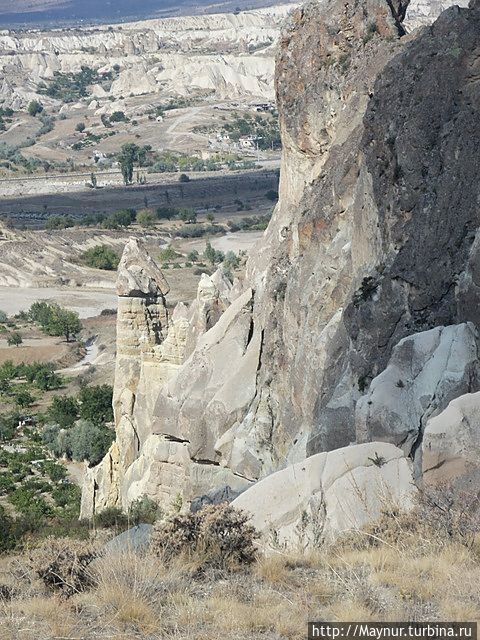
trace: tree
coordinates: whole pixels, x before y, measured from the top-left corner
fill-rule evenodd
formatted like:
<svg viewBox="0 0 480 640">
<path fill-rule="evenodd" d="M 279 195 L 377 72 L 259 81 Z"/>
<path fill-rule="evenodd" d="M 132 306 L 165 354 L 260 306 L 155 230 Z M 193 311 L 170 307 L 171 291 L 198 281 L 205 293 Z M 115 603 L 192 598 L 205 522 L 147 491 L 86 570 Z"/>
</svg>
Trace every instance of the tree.
<svg viewBox="0 0 480 640">
<path fill-rule="evenodd" d="M 87 266 L 94 268 L 105 270 L 114 270 L 118 267 L 119 259 L 120 259 L 117 253 L 109 247 L 105 245 L 98 245 L 91 248 L 82 254 L 82 259 Z"/>
<path fill-rule="evenodd" d="M 24 342 L 20 334 L 16 332 L 14 332 L 9 335 L 7 339 L 7 344 L 10 346 L 15 346 L 17 347 Z"/>
<path fill-rule="evenodd" d="M 197 219 L 197 215 L 195 211 L 192 209 L 190 209 L 185 208 L 180 210 L 179 215 L 180 219 L 186 224 L 191 224 L 196 223 Z"/>
<path fill-rule="evenodd" d="M 62 396 L 57 395 L 53 397 L 52 402 L 47 412 L 47 416 L 49 420 L 56 424 L 61 428 L 67 428 L 72 426 L 79 417 L 79 404 L 75 398 L 64 395 Z"/>
<path fill-rule="evenodd" d="M 193 250 L 189 252 L 187 256 L 187 260 L 190 262 L 197 262 L 199 259 L 199 254 L 197 250 Z"/>
<path fill-rule="evenodd" d="M 80 122 L 76 125 L 75 130 L 78 132 L 82 133 L 85 131 L 86 127 L 85 123 L 84 122 Z"/>
<path fill-rule="evenodd" d="M 70 439 L 72 459 L 79 461 L 87 460 L 92 465 L 96 465 L 101 461 L 115 437 L 115 431 L 102 425 L 97 425 L 85 420 L 79 420 L 71 430 L 69 434 Z"/>
<path fill-rule="evenodd" d="M 184 183 L 190 182 L 190 178 L 187 174 L 183 173 L 179 175 L 179 182 Z"/>
<path fill-rule="evenodd" d="M 31 393 L 24 389 L 18 391 L 15 395 L 14 399 L 16 404 L 21 408 L 26 408 L 32 405 L 35 399 Z"/>
<path fill-rule="evenodd" d="M 176 208 L 161 206 L 163 207 L 158 207 L 156 210 L 156 214 L 158 219 L 165 219 L 169 220 L 173 218 L 177 215 L 178 212 Z"/>
<path fill-rule="evenodd" d="M 108 385 L 100 385 L 98 386 L 86 386 L 81 389 L 78 399 L 80 406 L 79 414 L 81 418 L 94 424 L 99 425 L 113 421 L 113 411 L 112 407 L 113 393 L 112 387 Z"/>
<path fill-rule="evenodd" d="M 34 117 L 38 114 L 42 112 L 43 112 L 43 106 L 37 100 L 33 100 L 29 103 L 28 108 L 28 112 L 30 116 Z"/>
<path fill-rule="evenodd" d="M 0 415 L 0 441 L 9 441 L 14 437 L 17 426 L 19 421 L 19 417 L 18 413 L 15 413 L 7 415 Z"/>
<path fill-rule="evenodd" d="M 4 323 L 7 322 L 8 318 L 7 314 L 3 311 L 0 310 L 0 323 Z"/>
<path fill-rule="evenodd" d="M 63 308 L 58 305 L 51 305 L 54 307 L 51 319 L 48 325 L 48 333 L 57 336 L 63 335 L 68 343 L 73 338 L 75 338 L 82 328 L 78 313 Z"/>
<path fill-rule="evenodd" d="M 207 241 L 205 250 L 203 255 L 204 259 L 211 263 L 212 266 L 219 263 L 223 261 L 225 257 L 223 252 L 214 249 L 209 241 Z"/>
<path fill-rule="evenodd" d="M 137 223 L 144 227 L 149 227 L 154 225 L 156 220 L 156 216 L 151 209 L 143 209 L 137 212 L 136 219 Z"/>
<path fill-rule="evenodd" d="M 117 157 L 123 176 L 124 184 L 128 185 L 132 183 L 134 166 L 135 162 L 139 162 L 140 166 L 142 163 L 142 159 L 146 152 L 143 150 L 134 143 L 126 143 L 121 148 L 121 150 Z"/>
<path fill-rule="evenodd" d="M 214 223 L 215 217 L 213 213 L 208 213 L 206 217 L 207 220 L 212 224 Z"/>
<path fill-rule="evenodd" d="M 97 186 L 97 178 L 95 173 L 93 172 L 91 172 L 90 181 L 91 186 L 95 189 Z"/>
</svg>

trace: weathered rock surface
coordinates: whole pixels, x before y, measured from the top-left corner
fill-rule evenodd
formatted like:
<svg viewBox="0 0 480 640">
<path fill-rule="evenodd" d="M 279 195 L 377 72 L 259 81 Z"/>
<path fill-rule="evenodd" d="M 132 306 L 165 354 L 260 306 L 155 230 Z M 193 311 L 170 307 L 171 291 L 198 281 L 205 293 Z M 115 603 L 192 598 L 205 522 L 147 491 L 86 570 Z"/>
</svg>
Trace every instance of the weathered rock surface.
<svg viewBox="0 0 480 640">
<path fill-rule="evenodd" d="M 394 349 L 386 369 L 373 380 L 367 393 L 356 403 L 356 420 L 357 442 L 382 441 L 391 442 L 402 449 L 406 455 L 413 453 L 421 439 L 428 419 L 443 410 L 451 400 L 471 391 L 477 391 L 480 385 L 480 364 L 478 358 L 478 336 L 473 323 L 439 327 L 402 339 Z"/>
<path fill-rule="evenodd" d="M 331 541 L 344 532 L 360 529 L 366 524 L 377 519 L 383 507 L 395 505 L 407 510 L 411 505 L 416 492 L 412 476 L 412 466 L 401 450 L 390 444 L 376 442 L 343 448 L 315 455 L 275 473 L 260 481 L 237 498 L 232 505 L 251 514 L 254 526 L 262 533 L 264 546 L 274 548 L 302 549 L 308 546 L 317 546 L 324 541 Z"/>
<path fill-rule="evenodd" d="M 52 79 L 55 73 L 77 72 L 84 66 L 96 69 L 101 73 L 111 71 L 115 65 L 120 66 L 112 81 L 93 87 L 92 96 L 102 102 L 96 114 L 115 111 L 119 106 L 110 104 L 109 97 L 119 99 L 124 96 L 148 94 L 169 97 L 173 95 L 187 96 L 214 93 L 217 99 L 229 99 L 243 97 L 273 99 L 274 45 L 278 39 L 281 25 L 291 7 L 285 5 L 234 14 L 217 14 L 125 23 L 120 26 L 99 26 L 50 31 L 3 31 L 0 35 L 0 95 L 7 105 L 17 109 L 25 108 L 29 101 L 38 97 L 39 83 Z M 46 105 L 61 105 L 42 94 L 41 99 Z"/>
<path fill-rule="evenodd" d="M 423 481 L 427 484 L 452 484 L 461 490 L 473 491 L 478 492 L 480 480 L 480 392 L 472 394 L 467 394 L 453 400 L 443 412 L 429 420 L 426 426 L 422 446 Z"/>
<path fill-rule="evenodd" d="M 412 472 L 402 453 L 389 444 L 376 445 L 402 461 L 366 468 L 355 452 L 372 451 L 369 444 L 345 448 L 356 441 L 356 412 L 359 438 L 385 438 L 404 445 L 405 451 L 420 450 L 419 436 L 427 419 L 455 396 L 477 388 L 476 338 L 480 305 L 479 247 L 480 91 L 479 81 L 480 9 L 477 2 L 471 9 L 449 8 L 433 25 L 407 36 L 403 22 L 406 5 L 379 0 L 327 1 L 308 4 L 295 11 L 280 43 L 276 84 L 284 147 L 279 202 L 266 232 L 249 259 L 244 291 L 222 311 L 215 304 L 215 324 L 200 335 L 186 361 L 156 384 L 152 384 L 161 363 L 162 347 L 145 357 L 136 412 L 142 431 L 140 451 L 123 476 L 122 505 L 144 493 L 168 503 L 179 491 L 186 501 L 220 486 L 242 488 L 295 462 L 309 470 L 297 499 L 303 502 L 325 485 L 321 472 L 317 490 L 307 487 L 316 459 L 339 461 L 338 455 L 351 457 L 362 484 L 393 467 L 405 478 Z M 385 400 L 383 389 L 390 388 L 400 364 L 411 386 L 394 390 L 416 400 L 402 414 L 394 399 Z M 348 524 L 334 497 L 348 493 L 340 477 L 323 530 L 333 532 Z M 241 505 L 261 486 L 269 486 L 269 477 L 237 499 Z M 288 540 L 297 522 L 296 511 L 284 535 Z M 354 501 L 346 511 L 363 518 Z"/>
<path fill-rule="evenodd" d="M 137 423 L 134 416 L 141 377 L 143 359 L 154 353 L 154 348 L 162 342 L 167 331 L 168 317 L 165 296 L 169 289 L 163 274 L 137 239 L 132 238 L 126 245 L 118 268 L 117 287 L 118 300 L 117 323 L 117 348 L 113 404 L 116 433 L 116 439 L 103 461 L 94 469 L 87 470 L 82 500 L 82 514 L 90 513 L 118 502 L 120 488 L 125 471 L 137 457 L 145 432 L 141 423 Z"/>
</svg>

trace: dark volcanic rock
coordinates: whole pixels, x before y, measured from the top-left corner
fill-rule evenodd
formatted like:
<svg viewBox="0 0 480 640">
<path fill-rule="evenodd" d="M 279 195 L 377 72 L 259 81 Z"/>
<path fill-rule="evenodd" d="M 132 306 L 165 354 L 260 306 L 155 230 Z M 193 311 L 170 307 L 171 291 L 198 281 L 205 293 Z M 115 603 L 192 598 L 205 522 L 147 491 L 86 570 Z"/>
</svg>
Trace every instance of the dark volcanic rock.
<svg viewBox="0 0 480 640">
<path fill-rule="evenodd" d="M 349 399 L 341 413 L 336 406 L 335 418 L 340 418 L 343 425 L 351 424 L 355 386 L 366 386 L 386 365 L 393 348 L 401 338 L 433 327 L 468 321 L 478 322 L 479 295 L 475 275 L 478 263 L 477 246 L 473 245 L 479 223 L 480 185 L 477 178 L 480 168 L 480 85 L 478 81 L 480 69 L 480 11 L 452 7 L 393 58 L 379 76 L 365 115 L 361 145 L 367 169 L 372 181 L 374 202 L 378 213 L 377 225 L 381 247 L 380 259 L 351 298 L 343 314 L 349 345 L 342 363 L 342 375 L 348 370 L 348 383 L 338 379 L 334 382 L 341 387 L 342 397 Z M 310 453 L 329 447 L 329 438 L 322 414 L 326 405 L 318 407 L 319 419 L 309 446 Z"/>
</svg>

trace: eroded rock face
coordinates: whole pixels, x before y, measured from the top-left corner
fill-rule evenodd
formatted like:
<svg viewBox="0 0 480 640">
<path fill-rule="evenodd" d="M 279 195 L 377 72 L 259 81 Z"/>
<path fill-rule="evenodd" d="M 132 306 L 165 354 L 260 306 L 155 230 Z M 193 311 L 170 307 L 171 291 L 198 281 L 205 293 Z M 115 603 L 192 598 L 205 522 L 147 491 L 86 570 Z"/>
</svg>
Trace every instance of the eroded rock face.
<svg viewBox="0 0 480 640">
<path fill-rule="evenodd" d="M 318 454 L 269 476 L 246 491 L 233 501 L 234 506 L 251 514 L 253 524 L 262 534 L 263 547 L 273 549 L 295 549 L 300 550 L 333 540 L 340 534 L 353 530 L 359 530 L 368 523 L 377 519 L 385 505 L 397 504 L 401 509 L 411 508 L 416 491 L 412 476 L 412 466 L 401 450 L 390 444 L 376 442 L 343 448 L 331 452 Z"/>
<path fill-rule="evenodd" d="M 244 290 L 233 300 L 233 292 L 206 280 L 192 309 L 179 309 L 165 342 L 142 356 L 142 368 L 133 414 L 136 425 L 142 425 L 138 453 L 125 472 L 120 494 L 123 505 L 145 493 L 165 503 L 180 491 L 186 501 L 225 485 L 237 490 L 295 462 L 309 470 L 298 498 L 303 505 L 310 497 L 309 474 L 317 472 L 305 458 L 320 453 L 332 461 L 338 453 L 323 454 L 339 448 L 362 470 L 358 479 L 367 485 L 374 470 L 356 459 L 356 451 L 371 451 L 368 444 L 345 449 L 357 439 L 355 413 L 360 439 L 380 438 L 404 445 L 405 452 L 420 448 L 419 436 L 426 420 L 456 395 L 477 388 L 476 333 L 479 312 L 478 239 L 480 96 L 478 52 L 480 48 L 480 12 L 476 4 L 470 9 L 450 8 L 432 25 L 409 37 L 403 25 L 406 4 L 381 0 L 329 1 L 307 4 L 295 12 L 279 48 L 276 85 L 284 146 L 279 202 L 267 231 L 249 259 Z M 392 384 L 400 364 L 415 397 L 411 416 L 383 397 L 381 388 Z M 393 445 L 384 444 L 386 453 L 404 461 L 393 467 L 405 479 L 411 471 L 407 462 Z M 257 495 L 252 488 L 237 500 Z M 433 373 L 429 357 L 437 362 Z"/>
<path fill-rule="evenodd" d="M 413 454 L 421 441 L 427 420 L 444 409 L 451 400 L 465 393 L 479 389 L 480 364 L 478 358 L 478 335 L 472 323 L 439 327 L 402 339 L 394 349 L 387 368 L 373 380 L 367 393 L 356 403 L 356 420 L 357 442 L 384 441 L 391 442 L 402 449 L 406 455 Z"/>
<path fill-rule="evenodd" d="M 169 288 L 163 274 L 149 255 L 141 242 L 133 238 L 126 245 L 118 268 L 117 285 L 118 302 L 117 323 L 117 347 L 113 403 L 116 439 L 109 451 L 98 467 L 87 470 L 82 499 L 81 515 L 89 515 L 108 506 L 117 505 L 120 498 L 120 489 L 125 471 L 136 458 L 141 447 L 143 437 L 142 424 L 135 421 L 135 413 L 143 363 L 144 359 L 151 357 L 166 335 L 168 323 L 168 316 L 165 298 Z"/>
</svg>

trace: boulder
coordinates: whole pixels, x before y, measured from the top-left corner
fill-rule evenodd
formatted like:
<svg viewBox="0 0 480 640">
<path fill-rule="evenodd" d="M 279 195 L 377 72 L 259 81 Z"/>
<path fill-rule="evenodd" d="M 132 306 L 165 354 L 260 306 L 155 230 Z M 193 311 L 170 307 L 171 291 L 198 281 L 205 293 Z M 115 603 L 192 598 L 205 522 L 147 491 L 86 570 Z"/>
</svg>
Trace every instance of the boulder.
<svg viewBox="0 0 480 640">
<path fill-rule="evenodd" d="M 386 441 L 401 447 L 407 456 L 415 448 L 429 418 L 447 407 L 449 402 L 460 395 L 479 389 L 478 337 L 476 329 L 471 322 L 445 327 L 439 327 L 404 338 L 394 348 L 386 369 L 371 382 L 368 392 L 357 402 L 355 414 L 357 438 L 358 442 L 375 441 Z"/>
<path fill-rule="evenodd" d="M 248 489 L 233 501 L 232 505 L 251 514 L 253 525 L 262 533 L 262 544 L 267 549 L 281 548 L 292 549 L 302 549 L 308 546 L 317 546 L 325 541 L 332 541 L 341 534 L 353 530 L 358 530 L 379 517 L 382 508 L 394 504 L 404 509 L 411 508 L 416 491 L 412 476 L 412 465 L 400 449 L 391 444 L 375 442 L 347 447 L 314 455 L 303 462 L 292 465 L 267 477 Z"/>
<path fill-rule="evenodd" d="M 103 549 L 104 555 L 115 554 L 124 554 L 131 552 L 138 554 L 146 552 L 149 546 L 153 529 L 153 525 L 149 524 L 139 524 L 118 535 L 106 543 Z"/>
<path fill-rule="evenodd" d="M 445 484 L 451 484 L 463 490 L 473 490 L 478 492 L 480 484 L 480 392 L 470 394 L 466 394 L 452 401 L 445 410 L 428 421 L 425 429 L 422 446 L 422 466 L 424 483 L 432 485 Z"/>
</svg>

